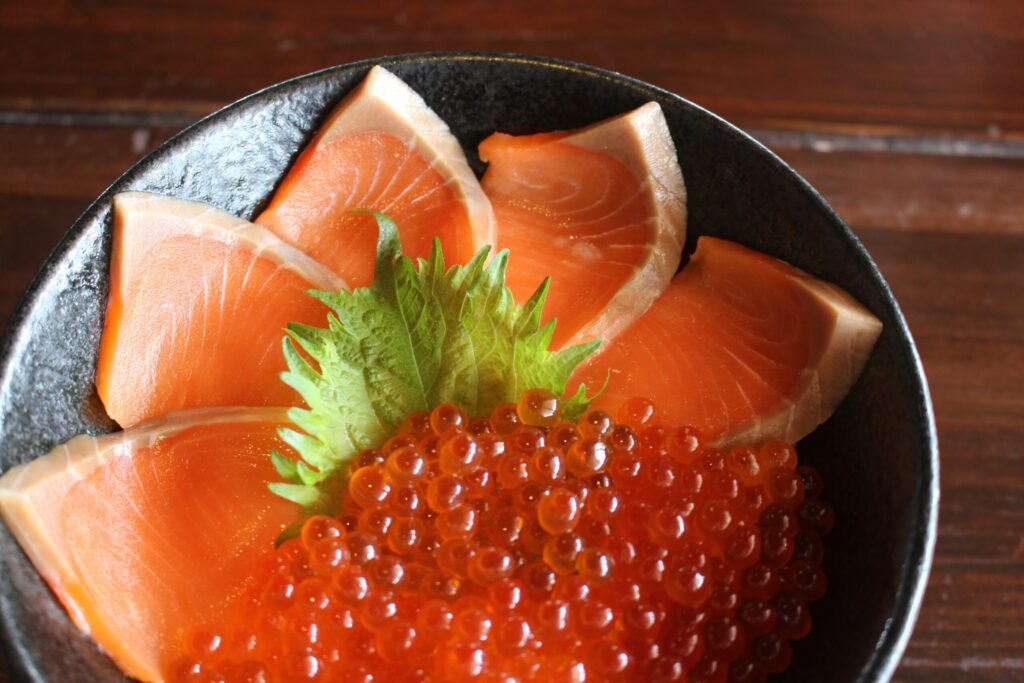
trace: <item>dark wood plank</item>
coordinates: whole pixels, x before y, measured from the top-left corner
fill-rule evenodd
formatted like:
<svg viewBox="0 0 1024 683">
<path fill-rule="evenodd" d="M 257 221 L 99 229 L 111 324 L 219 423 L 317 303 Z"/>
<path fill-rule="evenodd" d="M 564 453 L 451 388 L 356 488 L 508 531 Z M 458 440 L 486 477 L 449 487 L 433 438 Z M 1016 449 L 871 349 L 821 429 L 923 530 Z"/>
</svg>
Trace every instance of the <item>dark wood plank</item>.
<svg viewBox="0 0 1024 683">
<path fill-rule="evenodd" d="M 1024 5 L 1014 0 L 911 0 L 895 3 L 879 0 L 853 3 L 804 0 L 783 3 L 640 0 L 628 3 L 525 0 L 504 3 L 382 0 L 372 3 L 284 3 L 271 0 L 154 2 L 57 0 L 44 3 L 5 3 L 0 9 L 0 110 L 125 110 L 203 113 L 265 85 L 319 68 L 377 55 L 458 48 L 547 54 L 618 70 L 670 89 L 744 125 L 792 126 L 804 123 L 958 130 L 997 137 L 1024 134 L 1024 34 L 1013 28 L 1024 25 Z"/>
<path fill-rule="evenodd" d="M 779 137 L 778 133 L 753 131 L 759 137 L 808 180 L 832 205 L 848 223 L 860 229 L 875 228 L 886 230 L 930 230 L 973 234 L 988 233 L 1024 233 L 1024 158 L 975 157 L 926 154 L 895 154 L 871 151 L 818 151 L 812 148 L 772 145 Z"/>
<path fill-rule="evenodd" d="M 80 213 L 84 207 L 83 199 L 43 198 L 0 193 L 0 200 L 5 208 L 0 214 L 0 326 L 6 326 L 7 321 L 32 278 L 63 233 Z"/>
<path fill-rule="evenodd" d="M 136 160 L 176 131 L 165 128 L 112 127 L 94 126 L 87 127 L 0 125 L 0 145 L 4 160 L 0 167 L 0 242 L 0 326 L 4 325 L 34 274 L 65 231 L 90 202 Z"/>
<path fill-rule="evenodd" d="M 69 126 L 58 123 L 54 125 L 0 125 L 0 148 L 5 153 L 0 168 L 0 192 L 15 195 L 91 199 L 109 185 L 133 163 L 177 132 L 178 127 L 165 127 L 107 125 Z"/>
<path fill-rule="evenodd" d="M 932 230 L 913 231 L 872 229 L 858 231 L 899 299 L 917 341 L 930 384 L 939 432 L 942 490 L 939 537 L 935 563 L 920 618 L 896 681 L 997 681 L 1024 680 L 1024 660 L 1020 644 L 1024 643 L 1024 479 L 1021 475 L 1021 445 L 1024 441 L 1024 407 L 1019 394 L 1024 379 L 1024 320 L 1020 295 L 1024 290 L 1024 234 L 975 235 Z"/>
</svg>

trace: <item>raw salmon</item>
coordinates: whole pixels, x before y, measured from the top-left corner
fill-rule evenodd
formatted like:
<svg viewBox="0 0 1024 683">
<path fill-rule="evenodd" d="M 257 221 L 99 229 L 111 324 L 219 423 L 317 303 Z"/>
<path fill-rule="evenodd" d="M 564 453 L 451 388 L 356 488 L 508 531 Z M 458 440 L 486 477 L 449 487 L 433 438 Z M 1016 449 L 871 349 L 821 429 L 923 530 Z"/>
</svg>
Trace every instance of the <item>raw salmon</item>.
<svg viewBox="0 0 1024 683">
<path fill-rule="evenodd" d="M 100 437 L 78 436 L 42 457 L 8 471 L 0 480 L 0 513 L 36 567 L 81 630 L 90 634 L 127 674 L 144 681 L 159 681 L 174 655 L 181 652 L 187 628 L 228 610 L 251 580 L 258 559 L 272 549 L 275 538 L 297 515 L 295 505 L 268 492 L 266 482 L 277 477 L 267 455 L 271 448 L 285 449 L 275 432 L 287 420 L 283 408 L 229 408 L 179 412 L 120 433 Z"/>
<path fill-rule="evenodd" d="M 447 263 L 464 263 L 480 248 L 493 242 L 494 217 L 490 204 L 467 163 L 461 147 L 444 122 L 426 104 L 422 98 L 397 77 L 381 67 L 373 67 L 361 84 L 340 103 L 285 176 L 267 209 L 255 220 L 335 271 L 352 287 L 367 286 L 371 280 L 377 237 L 377 227 L 371 216 L 349 213 L 354 207 L 386 212 L 398 225 L 404 254 L 413 258 L 427 257 L 434 236 L 441 238 Z"/>
<path fill-rule="evenodd" d="M 490 165 L 481 181 L 498 217 L 498 247 L 510 249 L 508 285 L 517 300 L 525 301 L 546 276 L 552 279 L 544 315 L 558 320 L 553 342 L 555 348 L 593 338 L 612 339 L 648 308 L 667 285 L 678 267 L 686 229 L 686 192 L 674 145 L 659 104 L 652 102 L 622 115 L 576 131 L 519 136 L 496 133 L 480 143 L 479 154 Z"/>
<path fill-rule="evenodd" d="M 305 293 L 311 288 L 337 290 L 344 285 L 336 275 L 264 229 L 203 204 L 129 192 L 114 198 L 114 229 L 109 301 L 100 346 L 96 376 L 97 389 L 110 417 L 124 427 L 183 408 L 237 405 L 293 405 L 298 397 L 277 376 L 286 368 L 281 349 L 284 326 L 293 321 L 324 325 L 327 308 Z"/>
<path fill-rule="evenodd" d="M 725 240 L 701 237 L 694 257 L 651 308 L 617 339 L 578 371 L 570 385 L 574 389 L 580 381 L 595 390 L 609 377 L 608 386 L 594 405 L 613 410 L 633 395 L 650 396 L 666 424 L 691 424 L 720 446 L 759 442 L 775 437 L 794 444 L 830 416 L 859 375 L 881 330 L 881 322 L 841 289 L 814 278 L 778 260 Z"/>
</svg>

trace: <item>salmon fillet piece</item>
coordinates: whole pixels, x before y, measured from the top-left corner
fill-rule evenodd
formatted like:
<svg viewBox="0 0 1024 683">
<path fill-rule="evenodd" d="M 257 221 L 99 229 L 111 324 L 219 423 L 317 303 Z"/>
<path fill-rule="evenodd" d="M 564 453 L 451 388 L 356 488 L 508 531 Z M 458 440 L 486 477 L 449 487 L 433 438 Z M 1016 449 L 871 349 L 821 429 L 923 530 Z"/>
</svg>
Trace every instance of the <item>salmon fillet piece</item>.
<svg viewBox="0 0 1024 683">
<path fill-rule="evenodd" d="M 412 258 L 427 257 L 433 238 L 440 237 L 447 264 L 464 263 L 480 248 L 493 242 L 494 218 L 491 206 L 471 169 L 459 144 L 446 125 L 408 85 L 379 65 L 338 105 L 289 170 L 266 209 L 255 221 L 335 271 L 351 288 L 367 286 L 371 283 L 378 231 L 372 216 L 351 213 L 351 209 L 368 209 L 388 213 L 398 227 L 404 254 Z"/>
<path fill-rule="evenodd" d="M 516 136 L 497 133 L 482 141 L 479 156 L 490 164 L 481 182 L 494 207 L 498 222 L 497 247 L 510 249 L 507 283 L 517 301 L 525 301 L 547 276 L 552 278 L 545 311 L 545 320 L 558 319 L 552 345 L 556 348 L 596 338 L 610 341 L 645 311 L 667 286 L 678 267 L 686 232 L 686 191 L 675 148 L 660 106 L 652 101 L 632 111 L 575 131 Z"/>
<path fill-rule="evenodd" d="M 0 480 L 0 514 L 79 629 L 92 636 L 126 674 L 144 681 L 161 681 L 174 655 L 181 655 L 189 628 L 230 608 L 253 579 L 251 573 L 287 524 L 297 519 L 297 506 L 270 493 L 266 483 L 276 477 L 268 454 L 273 447 L 288 453 L 276 433 L 287 421 L 284 408 L 230 408 L 184 411 L 114 434 L 97 437 L 81 435 L 28 463 L 7 471 Z"/>
<path fill-rule="evenodd" d="M 794 444 L 827 419 L 835 410 L 861 372 L 882 329 L 881 322 L 845 292 L 773 258 L 725 240 L 701 236 L 693 258 L 649 310 L 575 374 L 569 385 L 573 390 L 582 382 L 594 392 L 608 379 L 608 385 L 593 405 L 614 411 L 624 401 L 638 394 L 652 399 L 664 424 L 694 426 L 718 446 L 761 442 L 775 437 Z"/>
<path fill-rule="evenodd" d="M 101 339 L 96 374 L 97 390 L 109 416 L 124 427 L 183 408 L 218 406 L 278 406 L 295 404 L 299 397 L 278 378 L 286 366 L 280 346 L 284 328 L 291 321 L 323 325 L 328 309 L 306 293 L 309 289 L 339 290 L 344 284 L 335 274 L 264 229 L 206 205 L 143 193 L 125 193 L 114 198 L 114 227 L 109 300 Z"/>
</svg>

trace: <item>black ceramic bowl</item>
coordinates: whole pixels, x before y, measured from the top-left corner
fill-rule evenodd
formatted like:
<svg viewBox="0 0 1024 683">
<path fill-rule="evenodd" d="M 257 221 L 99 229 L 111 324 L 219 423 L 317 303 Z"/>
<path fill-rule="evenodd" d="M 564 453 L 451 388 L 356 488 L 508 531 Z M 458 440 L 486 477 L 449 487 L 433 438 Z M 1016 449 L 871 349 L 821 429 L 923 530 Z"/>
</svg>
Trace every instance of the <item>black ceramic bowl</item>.
<svg viewBox="0 0 1024 683">
<path fill-rule="evenodd" d="M 822 471 L 828 500 L 836 507 L 837 523 L 826 544 L 827 597 L 813 605 L 814 631 L 795 646 L 794 665 L 779 681 L 888 681 L 909 638 L 926 582 L 935 537 L 938 491 L 936 439 L 929 398 L 916 350 L 895 300 L 865 249 L 826 202 L 786 164 L 740 130 L 680 97 L 621 75 L 589 67 L 542 58 L 485 54 L 430 54 L 378 59 L 329 69 L 268 88 L 223 109 L 176 136 L 122 175 L 72 226 L 34 280 L 0 345 L 0 465 L 4 470 L 43 453 L 76 434 L 112 430 L 96 397 L 92 380 L 107 291 L 112 195 L 125 190 L 145 190 L 209 203 L 248 219 L 267 201 L 278 180 L 332 106 L 375 64 L 383 64 L 416 89 L 455 132 L 477 171 L 483 170 L 474 149 L 493 130 L 521 133 L 580 127 L 655 99 L 662 105 L 676 144 L 689 195 L 689 250 L 699 235 L 717 235 L 769 253 L 847 289 L 886 325 L 864 374 L 832 419 L 799 445 L 800 457 Z M 15 677 L 34 681 L 104 681 L 124 679 L 110 661 L 71 624 L 6 528 L 0 534 L 3 555 L 0 600 L 6 652 Z"/>
</svg>

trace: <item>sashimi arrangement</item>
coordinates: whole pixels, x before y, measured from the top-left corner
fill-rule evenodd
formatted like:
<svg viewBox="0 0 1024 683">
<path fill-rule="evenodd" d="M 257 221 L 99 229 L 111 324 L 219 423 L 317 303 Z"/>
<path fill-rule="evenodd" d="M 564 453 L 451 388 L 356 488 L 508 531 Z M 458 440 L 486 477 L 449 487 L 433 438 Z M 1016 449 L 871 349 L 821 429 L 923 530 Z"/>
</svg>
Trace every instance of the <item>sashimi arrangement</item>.
<svg viewBox="0 0 1024 683">
<path fill-rule="evenodd" d="M 822 540 L 835 522 L 817 471 L 798 462 L 794 444 L 828 419 L 857 380 L 882 329 L 879 321 L 844 291 L 775 259 L 725 240 L 701 236 L 691 260 L 679 271 L 686 234 L 686 190 L 669 129 L 656 102 L 582 129 L 517 136 L 495 133 L 479 145 L 487 170 L 478 182 L 449 128 L 406 83 L 378 66 L 334 110 L 288 172 L 265 210 L 252 223 L 199 203 L 135 192 L 115 196 L 110 292 L 95 374 L 98 395 L 123 432 L 79 437 L 0 477 L 0 514 L 71 617 L 126 674 L 142 681 L 485 681 L 497 683 L 613 681 L 751 682 L 785 671 L 793 657 L 790 643 L 810 632 L 809 604 L 826 593 Z"/>
</svg>

